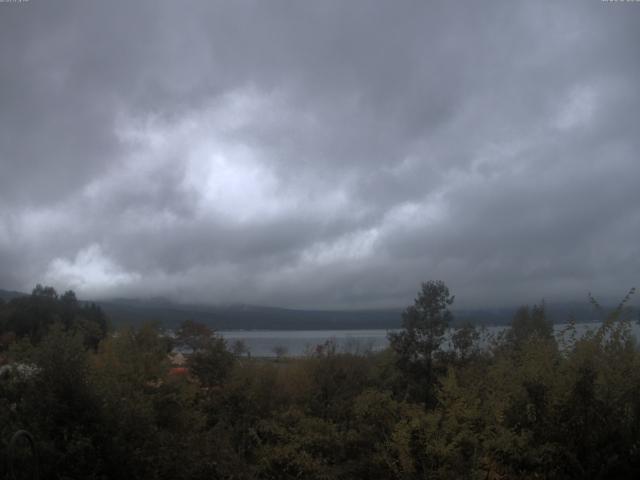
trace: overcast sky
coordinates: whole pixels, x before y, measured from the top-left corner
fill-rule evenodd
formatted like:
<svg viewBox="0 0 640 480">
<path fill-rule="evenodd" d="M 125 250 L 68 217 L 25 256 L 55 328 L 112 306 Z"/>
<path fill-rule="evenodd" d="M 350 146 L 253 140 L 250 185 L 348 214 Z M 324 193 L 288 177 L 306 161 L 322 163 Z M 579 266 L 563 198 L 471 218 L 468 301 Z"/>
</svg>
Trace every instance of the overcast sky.
<svg viewBox="0 0 640 480">
<path fill-rule="evenodd" d="M 40 281 L 62 290 L 73 288 L 82 298 L 164 296 L 179 300 L 324 308 L 403 306 L 412 300 L 422 280 L 442 279 L 451 287 L 459 306 L 514 304 L 556 298 L 585 299 L 587 292 L 618 297 L 638 282 L 640 260 L 640 3 L 585 1 L 263 1 L 24 1 L 0 4 L 0 288 L 28 290 Z"/>
</svg>

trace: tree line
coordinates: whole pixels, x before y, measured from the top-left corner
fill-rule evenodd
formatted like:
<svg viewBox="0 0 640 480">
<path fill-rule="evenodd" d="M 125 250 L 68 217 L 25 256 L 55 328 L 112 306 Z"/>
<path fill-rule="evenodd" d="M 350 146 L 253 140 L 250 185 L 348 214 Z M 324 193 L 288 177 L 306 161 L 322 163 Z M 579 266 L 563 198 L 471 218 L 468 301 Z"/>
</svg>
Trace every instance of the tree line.
<svg viewBox="0 0 640 480">
<path fill-rule="evenodd" d="M 640 472 L 640 358 L 627 306 L 631 293 L 611 312 L 602 312 L 598 327 L 581 336 L 571 320 L 562 335 L 557 337 L 542 305 L 520 308 L 503 334 L 488 338 L 471 324 L 458 328 L 449 336 L 454 297 L 442 281 L 423 282 L 415 300 L 402 314 L 403 329 L 389 335 L 390 347 L 381 352 L 344 352 L 329 340 L 301 358 L 260 359 L 247 356 L 242 348 L 230 348 L 222 337 L 201 323 L 186 320 L 171 337 L 157 324 L 113 330 L 99 307 L 78 301 L 72 291 L 59 295 L 53 288 L 37 286 L 31 295 L 0 303 L 0 450 L 8 466 L 10 439 L 15 431 L 28 430 L 38 446 L 39 462 L 31 461 L 27 451 L 18 473 L 29 477 L 37 465 L 42 478 L 97 479 L 125 478 L 164 479 L 453 479 L 567 479 L 636 478 Z M 188 352 L 185 366 L 175 367 L 176 351 Z M 453 348 L 442 348 L 449 338 Z M 592 299 L 594 309 L 603 309 Z"/>
</svg>

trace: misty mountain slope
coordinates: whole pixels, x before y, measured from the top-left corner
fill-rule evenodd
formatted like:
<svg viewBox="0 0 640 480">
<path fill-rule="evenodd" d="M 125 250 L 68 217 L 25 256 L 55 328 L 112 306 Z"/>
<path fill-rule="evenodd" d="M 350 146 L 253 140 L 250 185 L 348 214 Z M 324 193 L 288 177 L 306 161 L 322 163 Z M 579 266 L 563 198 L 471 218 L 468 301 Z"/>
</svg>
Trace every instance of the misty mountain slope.
<svg viewBox="0 0 640 480">
<path fill-rule="evenodd" d="M 188 319 L 204 323 L 218 330 L 248 329 L 285 330 L 304 330 L 391 329 L 400 327 L 402 309 L 360 310 L 306 310 L 259 306 L 242 304 L 217 306 L 213 305 L 185 304 L 176 303 L 163 298 L 142 299 L 128 298 L 116 298 L 96 301 L 101 307 L 114 325 L 139 325 L 146 322 L 158 322 L 167 328 L 174 328 L 183 321 Z M 487 307 L 471 309 L 453 309 L 454 317 L 454 325 L 469 323 L 477 325 L 508 325 L 517 307 Z M 594 322 L 600 320 L 599 315 L 587 301 L 546 304 L 548 317 L 555 323 L 565 323 L 571 316 L 578 322 Z M 28 294 L 20 292 L 0 289 L 0 298 L 6 301 Z"/>
<path fill-rule="evenodd" d="M 27 294 L 15 291 L 6 290 L 0 289 L 0 299 L 7 301 L 12 300 L 10 299 L 16 298 L 27 295 Z"/>
<path fill-rule="evenodd" d="M 299 330 L 332 329 L 389 329 L 401 327 L 401 309 L 369 310 L 301 310 L 245 305 L 217 306 L 189 305 L 176 304 L 164 301 L 156 302 L 152 301 L 119 299 L 97 302 L 115 324 L 137 324 L 147 321 L 157 321 L 170 328 L 177 326 L 181 321 L 189 319 L 205 323 L 218 330 L 239 329 L 276 329 Z M 500 307 L 500 308 L 454 309 L 454 325 L 469 323 L 477 325 L 505 325 L 509 324 L 517 307 Z M 554 323 L 565 323 L 571 316 L 578 322 L 592 322 L 600 320 L 598 314 L 588 303 L 568 303 L 547 304 L 547 314 Z"/>
</svg>

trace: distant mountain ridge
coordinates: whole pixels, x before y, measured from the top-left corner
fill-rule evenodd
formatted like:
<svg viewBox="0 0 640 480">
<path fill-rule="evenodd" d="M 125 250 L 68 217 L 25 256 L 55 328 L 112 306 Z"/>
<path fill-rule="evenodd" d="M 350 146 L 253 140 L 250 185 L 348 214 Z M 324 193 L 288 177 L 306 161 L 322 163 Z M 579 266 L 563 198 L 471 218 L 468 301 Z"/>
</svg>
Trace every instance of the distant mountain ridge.
<svg viewBox="0 0 640 480">
<path fill-rule="evenodd" d="M 18 298 L 19 297 L 28 295 L 28 294 L 20 292 L 7 290 L 0 289 L 0 299 L 4 299 L 2 300 L 8 301 L 14 298 Z"/>
<path fill-rule="evenodd" d="M 112 320 L 116 324 L 136 323 L 146 321 L 159 321 L 171 329 L 184 320 L 189 319 L 204 323 L 218 330 L 315 330 L 386 329 L 400 328 L 402 309 L 318 310 L 292 309 L 241 304 L 237 305 L 209 306 L 205 305 L 187 305 L 162 302 L 158 304 L 147 301 L 116 301 L 111 300 L 97 302 Z M 517 307 L 453 309 L 454 325 L 469 323 L 477 325 L 505 325 L 510 323 Z M 546 304 L 547 316 L 555 323 L 565 323 L 572 317 L 578 322 L 592 322 L 600 320 L 597 312 L 586 302 Z"/>
<path fill-rule="evenodd" d="M 188 319 L 204 323 L 217 330 L 316 330 L 391 329 L 400 327 L 402 309 L 322 310 L 292 309 L 241 304 L 215 305 L 191 304 L 180 304 L 165 298 L 155 298 L 146 299 L 132 298 L 117 298 L 92 302 L 100 306 L 114 325 L 137 325 L 147 322 L 158 322 L 168 328 L 175 328 L 183 321 Z M 453 310 L 455 324 L 471 323 L 478 325 L 507 325 L 511 320 L 517 307 L 500 307 Z M 599 320 L 597 313 L 587 301 L 546 304 L 548 316 L 554 323 L 564 323 L 572 316 L 579 322 L 590 322 Z M 0 297 L 6 301 L 28 294 L 0 289 Z"/>
<path fill-rule="evenodd" d="M 134 324 L 146 321 L 158 321 L 172 329 L 184 320 L 189 319 L 205 323 L 218 330 L 307 330 L 390 329 L 401 327 L 402 308 L 391 309 L 329 310 L 292 309 L 241 304 L 219 305 L 193 305 L 174 303 L 165 299 L 158 302 L 154 299 L 116 299 L 97 302 L 112 320 L 116 324 Z M 453 309 L 454 324 L 458 325 L 468 323 L 479 325 L 505 325 L 510 323 L 517 307 L 497 307 L 499 308 Z M 555 323 L 564 323 L 572 317 L 578 322 L 593 322 L 599 320 L 598 314 L 588 302 L 567 302 L 546 305 L 548 317 Z"/>
<path fill-rule="evenodd" d="M 301 310 L 240 304 L 219 306 L 170 304 L 155 304 L 147 301 L 110 300 L 97 302 L 115 324 L 124 324 L 148 321 L 158 321 L 172 329 L 184 320 L 189 319 L 205 323 L 218 330 L 232 330 L 236 329 L 251 330 L 305 330 L 328 329 L 375 329 L 396 328 L 400 326 L 400 309 L 384 310 L 329 311 L 315 310 Z"/>
</svg>

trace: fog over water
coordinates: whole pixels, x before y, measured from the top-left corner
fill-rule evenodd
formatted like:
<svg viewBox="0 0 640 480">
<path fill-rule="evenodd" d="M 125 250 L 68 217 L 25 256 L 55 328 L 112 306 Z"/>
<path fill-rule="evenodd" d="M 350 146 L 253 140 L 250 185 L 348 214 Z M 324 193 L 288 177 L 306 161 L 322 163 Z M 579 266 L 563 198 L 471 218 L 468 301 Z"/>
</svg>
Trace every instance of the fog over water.
<svg viewBox="0 0 640 480">
<path fill-rule="evenodd" d="M 244 331 L 223 331 L 219 332 L 227 341 L 229 346 L 233 346 L 234 342 L 239 340 L 243 341 L 253 356 L 275 357 L 277 348 L 282 347 L 286 356 L 299 356 L 313 353 L 316 347 L 328 341 L 335 341 L 338 352 L 363 353 L 370 351 L 380 351 L 388 346 L 387 333 L 393 330 L 375 329 L 377 330 L 326 330 L 304 331 L 295 330 L 283 331 L 266 330 Z M 491 326 L 479 329 L 481 333 L 482 343 L 487 343 L 494 337 L 504 331 L 508 327 L 502 326 Z M 576 333 L 578 337 L 596 329 L 601 324 L 597 323 L 578 323 L 576 327 Z M 554 331 L 557 339 L 568 338 L 568 334 L 562 334 L 568 324 L 554 324 Z M 640 340 L 640 324 L 634 321 L 631 325 L 635 338 Z M 443 344 L 445 349 L 451 348 L 449 343 L 446 339 Z"/>
</svg>

